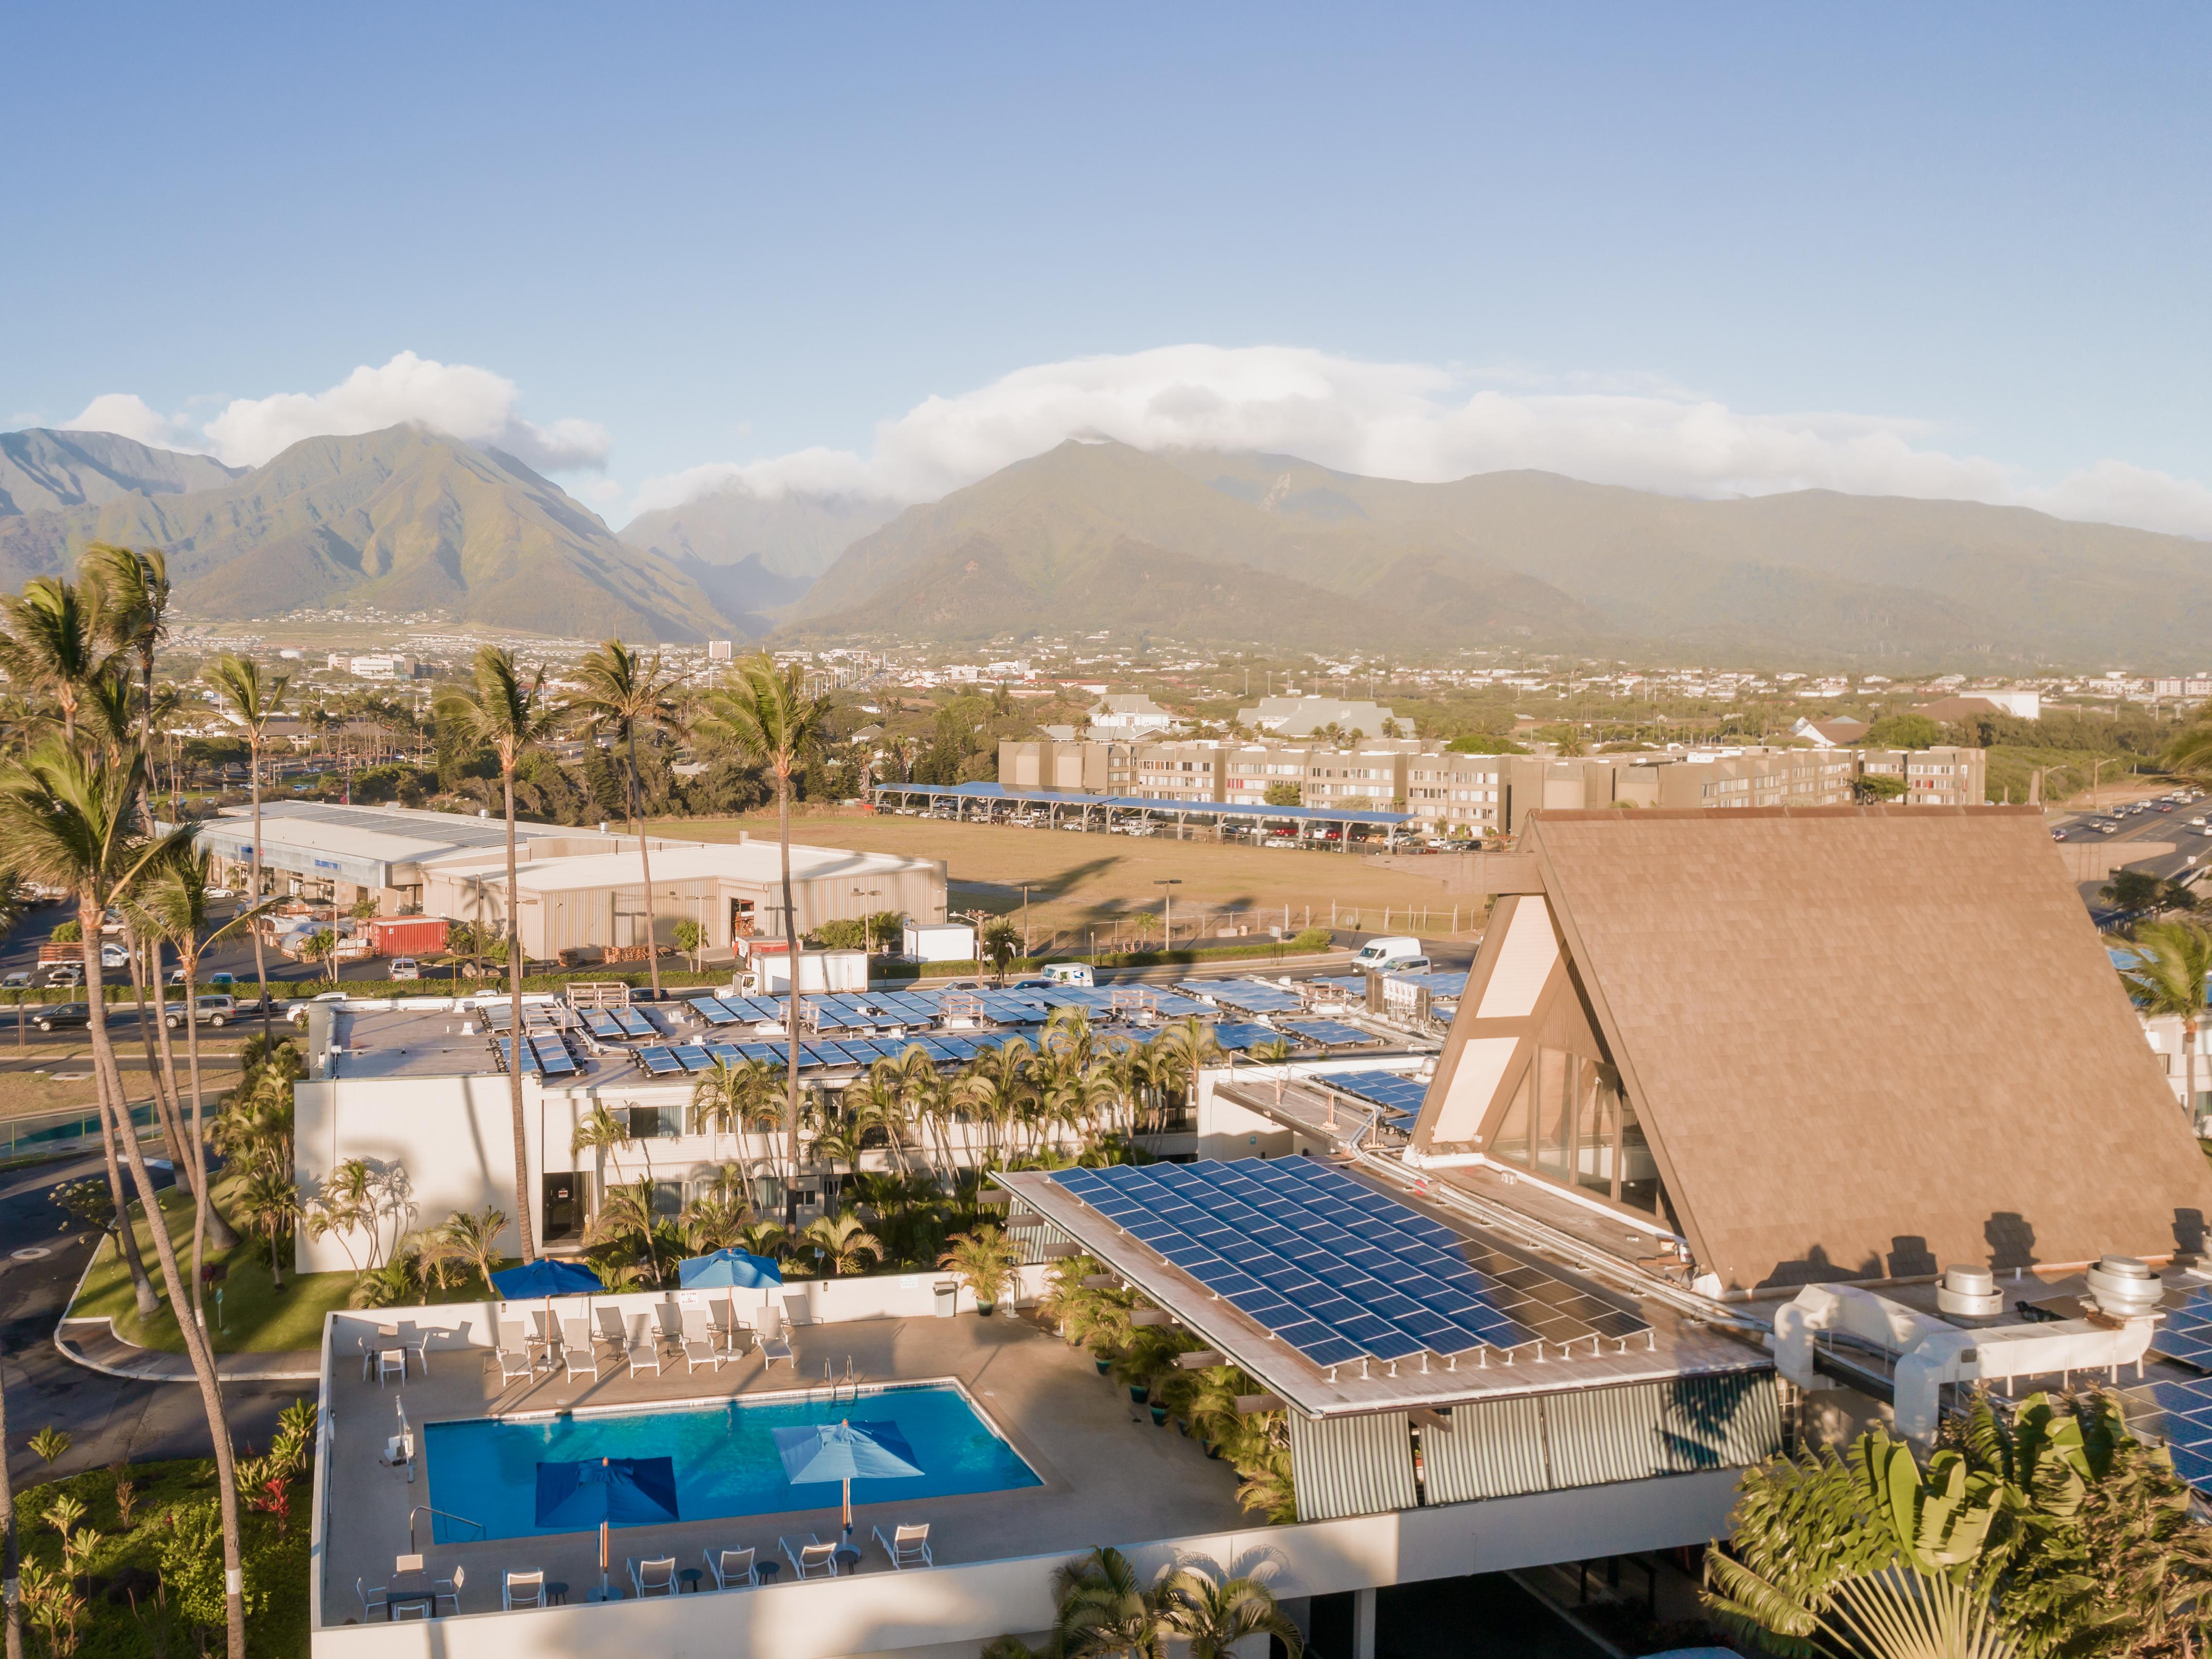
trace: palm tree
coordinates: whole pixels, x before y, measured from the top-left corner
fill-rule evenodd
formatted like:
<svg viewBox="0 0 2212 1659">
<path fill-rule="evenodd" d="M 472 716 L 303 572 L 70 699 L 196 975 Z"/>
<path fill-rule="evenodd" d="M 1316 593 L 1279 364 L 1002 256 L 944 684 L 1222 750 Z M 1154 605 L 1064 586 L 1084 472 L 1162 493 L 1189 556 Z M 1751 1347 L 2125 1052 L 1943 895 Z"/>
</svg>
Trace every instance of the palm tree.
<svg viewBox="0 0 2212 1659">
<path fill-rule="evenodd" d="M 233 1194 L 232 1207 L 240 1224 L 270 1245 L 272 1281 L 277 1289 L 283 1289 L 279 1242 L 301 1212 L 297 1190 L 289 1171 L 258 1160 L 248 1167 L 242 1181 Z"/>
<path fill-rule="evenodd" d="M 74 736 L 76 714 L 88 687 L 105 676 L 113 658 L 101 647 L 94 607 L 76 586 L 58 577 L 39 577 L 27 582 L 20 594 L 0 596 L 0 668 L 20 691 L 41 693 L 53 699 L 61 714 L 64 736 Z"/>
<path fill-rule="evenodd" d="M 472 1265 L 483 1281 L 488 1294 L 495 1294 L 490 1278 L 498 1258 L 497 1242 L 507 1218 L 495 1207 L 488 1206 L 476 1212 L 453 1212 L 439 1230 L 440 1242 L 454 1256 Z"/>
<path fill-rule="evenodd" d="M 680 1218 L 689 1246 L 696 1253 L 704 1255 L 738 1245 L 744 1227 L 749 1205 L 741 1192 L 734 1195 L 726 1193 L 701 1193 L 686 1206 Z"/>
<path fill-rule="evenodd" d="M 747 1253 L 771 1260 L 780 1259 L 792 1249 L 791 1232 L 781 1223 L 771 1220 L 763 1220 L 747 1224 L 739 1230 L 735 1241 L 738 1247 Z"/>
<path fill-rule="evenodd" d="M 1056 1632 L 1069 1659 L 1164 1659 L 1171 1594 L 1165 1586 L 1144 1587 L 1133 1565 L 1117 1548 L 1102 1547 L 1062 1568 L 1056 1577 L 1059 1606 Z"/>
<path fill-rule="evenodd" d="M 798 1236 L 799 1248 L 811 1249 L 831 1277 L 860 1271 L 866 1261 L 880 1261 L 884 1250 L 880 1241 L 854 1216 L 831 1213 L 817 1218 Z"/>
<path fill-rule="evenodd" d="M 521 999 L 523 971 L 519 923 L 514 778 L 519 758 L 550 738 L 557 717 L 544 698 L 543 669 L 526 685 L 511 651 L 487 645 L 476 656 L 472 687 L 450 689 L 437 699 L 437 714 L 468 738 L 492 747 L 498 759 L 503 792 L 507 875 L 506 924 L 511 1006 L 511 1030 L 519 1035 L 524 1029 Z M 508 1066 L 515 1188 L 521 1260 L 526 1263 L 535 1258 L 526 1156 L 526 1128 L 520 1065 Z"/>
<path fill-rule="evenodd" d="M 625 1147 L 636 1144 L 625 1119 L 618 1118 L 603 1103 L 597 1103 L 578 1126 L 572 1137 L 572 1152 L 580 1153 L 588 1150 L 595 1154 L 594 1193 L 604 1192 L 605 1183 L 605 1158 L 609 1148 Z"/>
<path fill-rule="evenodd" d="M 2176 1016 L 2181 1022 L 2187 1105 L 2193 1124 L 2203 1121 L 2196 1085 L 2198 1031 L 2212 984 L 2212 931 L 2192 921 L 2177 920 L 2142 923 L 2124 949 L 2130 961 L 2118 970 L 2124 985 L 2146 1017 Z"/>
<path fill-rule="evenodd" d="M 269 724 L 283 708 L 289 685 L 289 676 L 279 674 L 264 680 L 255 660 L 235 653 L 225 653 L 201 672 L 231 717 L 242 726 L 249 748 L 252 845 L 249 855 L 249 904 L 258 904 L 262 898 L 262 834 L 261 757 Z M 265 942 L 258 927 L 252 933 L 264 1043 L 271 1038 L 271 1014 L 266 975 Z"/>
<path fill-rule="evenodd" d="M 198 1382 L 215 1449 L 228 1584 L 238 1586 L 240 1556 L 234 1468 L 219 1383 L 204 1330 L 183 1312 L 188 1300 L 170 1237 L 138 1137 L 129 1127 L 129 1109 L 107 1026 L 100 953 L 100 922 L 107 906 L 189 847 L 191 831 L 184 828 L 161 840 L 143 841 L 132 834 L 144 759 L 136 755 L 119 766 L 80 752 L 65 741 L 44 743 L 0 774 L 0 862 L 75 893 L 86 965 L 88 1019 L 96 1073 L 124 1127 L 119 1135 L 148 1221 L 172 1310 Z M 243 1597 L 234 1589 L 226 1597 L 228 1659 L 245 1659 Z M 127 1206 L 118 1205 L 118 1224 L 133 1231 Z"/>
<path fill-rule="evenodd" d="M 1252 1578 L 1239 1577 L 1218 1580 L 1195 1568 L 1186 1568 L 1170 1580 L 1164 1613 L 1167 1628 L 1187 1641 L 1188 1659 L 1233 1659 L 1240 1643 L 1249 1637 L 1264 1633 L 1282 1643 L 1291 1659 L 1298 1659 L 1303 1651 L 1303 1637 L 1270 1590 Z"/>
<path fill-rule="evenodd" d="M 681 677 L 663 673 L 660 653 L 646 659 L 616 639 L 605 641 L 584 657 L 574 672 L 584 689 L 568 698 L 565 711 L 591 732 L 605 733 L 624 753 L 628 816 L 631 831 L 638 839 L 647 919 L 647 961 L 655 999 L 660 994 L 648 847 L 641 820 L 637 744 L 640 730 L 675 731 L 680 722 L 675 696 Z"/>
<path fill-rule="evenodd" d="M 979 965 L 988 966 L 1003 987 L 1008 969 L 1021 955 L 1023 945 L 1020 927 L 1006 917 L 998 916 L 985 923 L 978 938 Z"/>
<path fill-rule="evenodd" d="M 1184 1085 L 1187 1106 L 1195 1110 L 1200 1072 L 1207 1065 L 1223 1059 L 1224 1052 L 1212 1030 L 1192 1017 L 1173 1023 L 1162 1030 L 1153 1044 L 1157 1063 L 1177 1073 Z"/>
<path fill-rule="evenodd" d="M 821 746 L 831 702 L 806 690 L 801 665 L 780 665 L 764 651 L 738 666 L 732 687 L 709 692 L 698 730 L 726 739 L 756 763 L 767 767 L 775 776 L 778 811 L 783 927 L 791 975 L 786 1086 L 787 1158 L 794 1176 L 799 1164 L 800 1017 L 799 933 L 791 874 L 789 810 L 792 775 Z M 786 1186 L 786 1223 L 795 1225 L 798 1201 L 795 1183 Z"/>
<path fill-rule="evenodd" d="M 1018 1284 L 1018 1256 L 1013 1244 L 996 1224 L 985 1222 L 969 1232 L 952 1236 L 937 1266 L 951 1272 L 957 1280 L 972 1291 L 981 1312 L 994 1305 L 1001 1293 Z"/>
</svg>

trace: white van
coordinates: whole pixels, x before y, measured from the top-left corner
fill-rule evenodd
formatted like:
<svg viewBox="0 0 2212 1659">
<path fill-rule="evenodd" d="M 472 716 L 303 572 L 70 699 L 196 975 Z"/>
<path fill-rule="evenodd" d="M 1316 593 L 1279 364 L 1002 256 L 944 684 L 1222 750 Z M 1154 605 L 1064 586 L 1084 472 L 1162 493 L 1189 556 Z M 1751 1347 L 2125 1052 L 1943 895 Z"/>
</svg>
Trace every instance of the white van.
<svg viewBox="0 0 2212 1659">
<path fill-rule="evenodd" d="M 1425 953 L 1419 939 L 1410 936 L 1374 937 L 1362 945 L 1353 957 L 1352 965 L 1357 970 L 1404 971 L 1410 963 L 1418 961 L 1425 964 Z"/>
</svg>

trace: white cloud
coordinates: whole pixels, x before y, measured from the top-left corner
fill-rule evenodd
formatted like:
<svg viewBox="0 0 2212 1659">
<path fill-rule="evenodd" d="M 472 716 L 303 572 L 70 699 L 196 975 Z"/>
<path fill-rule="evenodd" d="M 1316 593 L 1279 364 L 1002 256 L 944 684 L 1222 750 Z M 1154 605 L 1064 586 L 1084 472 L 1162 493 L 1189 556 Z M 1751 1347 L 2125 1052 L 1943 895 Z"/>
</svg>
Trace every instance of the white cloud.
<svg viewBox="0 0 2212 1659">
<path fill-rule="evenodd" d="M 198 423 L 187 416 L 161 416 L 136 395 L 112 393 L 96 398 L 72 425 L 81 429 L 112 431 L 170 448 L 206 450 L 233 465 L 258 465 L 303 438 L 368 433 L 413 420 L 465 441 L 499 447 L 541 471 L 600 470 L 612 447 L 606 428 L 581 419 L 565 419 L 541 427 L 519 414 L 520 393 L 514 382 L 488 369 L 464 364 L 447 365 L 404 350 L 380 367 L 360 366 L 337 385 L 320 392 L 284 392 L 257 399 L 234 399 L 211 418 Z"/>
<path fill-rule="evenodd" d="M 2046 485 L 1996 459 L 1939 448 L 1928 422 L 1838 412 L 1747 414 L 1641 375 L 1542 376 L 1513 367 L 1476 374 L 1433 365 L 1365 362 L 1303 348 L 1182 346 L 1029 367 L 969 393 L 933 397 L 878 427 L 872 455 L 815 448 L 757 462 L 717 464 L 647 481 L 632 504 L 639 511 L 734 487 L 769 497 L 787 491 L 874 494 L 907 501 L 929 500 L 1073 437 L 1108 437 L 1143 448 L 1191 447 L 1284 453 L 1351 472 L 1433 482 L 1494 470 L 1528 468 L 1692 497 L 1759 494 L 1806 488 L 2029 505 L 2064 516 L 2212 536 L 2212 489 L 2117 461 L 2102 461 Z"/>
<path fill-rule="evenodd" d="M 107 393 L 95 397 L 76 417 L 64 423 L 63 429 L 115 434 L 152 447 L 198 453 L 204 447 L 193 440 L 189 422 L 179 417 L 162 416 L 136 394 Z"/>
</svg>

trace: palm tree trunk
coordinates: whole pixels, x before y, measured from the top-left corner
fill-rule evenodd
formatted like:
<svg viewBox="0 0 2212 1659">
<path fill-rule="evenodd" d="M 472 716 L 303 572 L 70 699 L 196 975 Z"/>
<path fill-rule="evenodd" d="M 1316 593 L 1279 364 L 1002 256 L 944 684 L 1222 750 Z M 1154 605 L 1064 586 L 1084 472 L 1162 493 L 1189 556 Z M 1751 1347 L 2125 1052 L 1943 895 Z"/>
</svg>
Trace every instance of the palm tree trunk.
<svg viewBox="0 0 2212 1659">
<path fill-rule="evenodd" d="M 213 1238 L 210 1222 L 218 1223 L 231 1242 L 216 1248 L 234 1249 L 239 1241 L 227 1222 L 214 1212 L 209 1188 L 205 1150 L 202 1081 L 197 1039 L 197 949 L 184 953 L 188 1066 L 192 1104 L 190 1141 L 195 1178 L 195 1213 L 192 1252 L 192 1286 L 195 1320 L 204 1328 L 203 1265 L 204 1250 Z"/>
<path fill-rule="evenodd" d="M 795 1230 L 798 1207 L 796 1183 L 799 1158 L 799 1077 L 800 1039 L 800 963 L 789 852 L 789 761 L 780 758 L 776 767 L 781 890 L 789 977 L 789 994 L 787 1008 L 788 1055 L 787 1079 L 787 1156 L 792 1175 L 786 1191 L 786 1224 Z"/>
<path fill-rule="evenodd" d="M 4 1599 L 5 1659 L 23 1659 L 20 1578 L 20 1552 L 13 1491 L 5 1456 L 0 1455 L 0 1597 Z M 5 1403 L 4 1365 L 0 1365 L 0 1449 L 9 1444 Z"/>
<path fill-rule="evenodd" d="M 2195 1085 L 2197 1047 L 2197 1021 L 2192 1018 L 2183 1022 L 2185 1085 L 2188 1095 L 2187 1114 L 2193 1129 L 2198 1119 L 2198 1104 Z"/>
<path fill-rule="evenodd" d="M 223 1537 L 228 1659 L 245 1659 L 246 1644 L 238 1504 L 233 1454 L 215 1365 L 197 1322 L 184 1314 L 188 1300 L 175 1253 L 143 1152 L 135 1135 L 124 1143 L 135 1182 L 145 1209 L 169 1299 L 201 1392 L 214 1449 Z M 97 980 L 97 928 L 87 928 L 89 1025 L 96 1068 L 107 1076 L 120 1098 L 119 1074 L 106 1023 L 104 995 Z"/>
<path fill-rule="evenodd" d="M 167 1085 L 169 1080 L 161 1068 L 153 1024 L 149 1021 L 145 982 L 145 964 L 135 929 L 126 923 L 124 937 L 134 1002 L 145 1053 L 156 1117 L 161 1127 L 166 1147 L 178 1182 L 189 1188 L 187 1164 L 179 1126 Z"/>
<path fill-rule="evenodd" d="M 521 1259 L 526 1263 L 535 1259 L 531 1206 L 528 1201 L 529 1172 L 526 1153 L 526 1126 L 522 1084 L 523 1054 L 525 1050 L 522 1006 L 522 966 L 519 923 L 519 901 L 513 761 L 504 757 L 501 770 L 505 813 L 507 881 L 507 926 L 510 993 L 512 1048 L 508 1069 L 517 1214 Z"/>
<path fill-rule="evenodd" d="M 646 914 L 647 921 L 647 957 L 651 984 L 656 1002 L 662 995 L 657 961 L 657 932 L 648 851 L 640 810 L 638 775 L 635 757 L 635 732 L 633 727 L 629 739 L 629 800 L 632 833 L 638 836 L 645 890 Z"/>
<path fill-rule="evenodd" d="M 137 1310 L 142 1319 L 151 1316 L 160 1306 L 143 1264 L 118 1164 L 118 1138 L 125 1135 L 136 1139 L 128 1104 L 118 1085 L 112 1085 L 109 1072 L 94 1064 L 95 1094 L 101 1119 L 106 1169 L 116 1219 L 118 1246 L 131 1277 Z M 98 965 L 98 908 L 79 904 L 79 923 L 88 963 L 88 1005 L 100 1021 L 104 1039 L 104 1003 Z"/>
<path fill-rule="evenodd" d="M 263 837 L 259 766 L 260 733 L 258 726 L 249 727 L 252 848 L 251 851 L 249 907 L 261 899 L 261 862 Z M 274 1042 L 266 975 L 265 945 L 261 927 L 258 922 L 252 928 L 265 1053 Z"/>
</svg>

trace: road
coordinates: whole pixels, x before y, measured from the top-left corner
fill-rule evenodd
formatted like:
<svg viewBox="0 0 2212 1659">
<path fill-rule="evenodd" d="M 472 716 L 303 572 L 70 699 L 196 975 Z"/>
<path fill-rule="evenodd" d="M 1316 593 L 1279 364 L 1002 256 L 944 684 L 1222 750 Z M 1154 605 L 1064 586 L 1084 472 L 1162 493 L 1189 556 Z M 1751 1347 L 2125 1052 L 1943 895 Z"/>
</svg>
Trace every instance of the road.
<svg viewBox="0 0 2212 1659">
<path fill-rule="evenodd" d="M 49 1200 L 56 1184 L 102 1170 L 99 1158 L 87 1158 L 46 1164 L 0 1175 L 0 1374 L 7 1390 L 9 1470 L 16 1487 L 50 1477 L 47 1466 L 25 1448 L 27 1437 L 48 1424 L 70 1435 L 72 1445 L 52 1466 L 52 1474 L 65 1475 L 122 1461 L 143 1462 L 210 1455 L 211 1443 L 198 1389 L 187 1384 L 140 1383 L 107 1377 L 64 1359 L 52 1344 L 52 1334 L 88 1259 L 93 1238 Z M 283 1407 L 313 1391 L 305 1385 L 229 1384 L 223 1390 L 234 1443 L 266 1446 Z"/>
<path fill-rule="evenodd" d="M 2063 831 L 2069 846 L 2087 841 L 2124 849 L 2130 842 L 2172 842 L 2175 852 L 2130 862 L 2128 867 L 2142 869 L 2161 878 L 2178 877 L 2212 861 L 2212 838 L 2201 836 L 2193 818 L 2212 819 L 2212 799 L 2176 805 L 2170 813 L 2154 809 L 2129 815 L 2110 836 L 2100 833 L 2094 825 L 2112 821 L 2108 814 L 2075 813 L 2051 818 L 2051 829 Z M 2097 890 L 2102 883 L 2083 884 L 2084 900 L 2094 909 L 2102 908 Z"/>
</svg>

